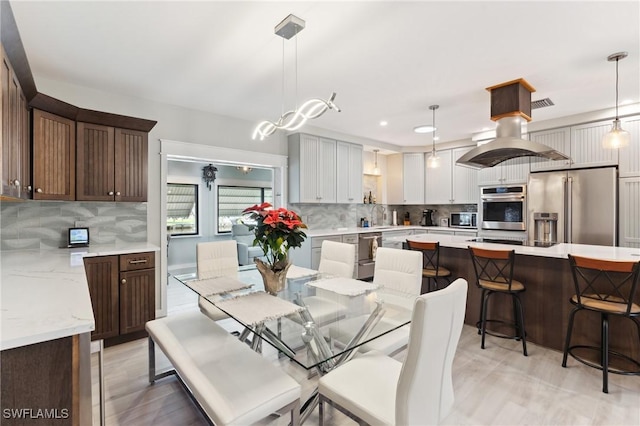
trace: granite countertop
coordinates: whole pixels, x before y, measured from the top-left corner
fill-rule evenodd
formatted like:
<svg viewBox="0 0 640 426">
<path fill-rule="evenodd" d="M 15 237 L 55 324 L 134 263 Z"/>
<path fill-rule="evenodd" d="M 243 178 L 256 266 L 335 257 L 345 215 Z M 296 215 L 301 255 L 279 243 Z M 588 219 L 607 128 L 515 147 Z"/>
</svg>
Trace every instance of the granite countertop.
<svg viewBox="0 0 640 426">
<path fill-rule="evenodd" d="M 151 251 L 159 251 L 159 247 L 148 243 L 132 243 L 115 246 L 93 246 L 85 248 L 50 250 L 12 250 L 0 252 L 1 263 L 0 282 L 0 310 L 0 350 L 4 350 L 92 331 L 95 327 L 91 302 L 82 257 L 111 255 Z"/>
<path fill-rule="evenodd" d="M 487 249 L 500 250 L 515 250 L 516 254 L 542 257 L 561 258 L 567 258 L 569 254 L 580 256 L 602 259 L 625 261 L 640 261 L 640 248 L 633 248 L 562 243 L 549 247 L 541 247 L 525 246 L 469 241 L 469 237 L 465 236 L 458 236 L 434 234 L 421 234 L 405 237 L 393 237 L 389 240 L 402 241 L 408 240 L 417 241 L 438 241 L 442 247 L 446 247 L 466 249 L 470 246 Z"/>
</svg>

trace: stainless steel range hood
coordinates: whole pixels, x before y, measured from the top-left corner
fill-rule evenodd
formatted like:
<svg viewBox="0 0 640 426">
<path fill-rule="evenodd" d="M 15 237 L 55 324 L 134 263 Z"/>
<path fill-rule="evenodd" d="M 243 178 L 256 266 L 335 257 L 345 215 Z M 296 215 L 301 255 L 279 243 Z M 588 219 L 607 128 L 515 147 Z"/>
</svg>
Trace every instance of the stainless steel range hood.
<svg viewBox="0 0 640 426">
<path fill-rule="evenodd" d="M 495 166 L 507 160 L 520 157 L 533 156 L 553 160 L 568 160 L 567 156 L 546 145 L 523 139 L 521 133 L 522 124 L 523 120 L 531 121 L 531 92 L 536 91 L 525 80 L 520 79 L 487 88 L 491 93 L 491 119 L 497 122 L 496 133 L 496 139 L 490 141 L 473 149 L 458 159 L 456 164 L 476 169 L 480 169 Z"/>
</svg>

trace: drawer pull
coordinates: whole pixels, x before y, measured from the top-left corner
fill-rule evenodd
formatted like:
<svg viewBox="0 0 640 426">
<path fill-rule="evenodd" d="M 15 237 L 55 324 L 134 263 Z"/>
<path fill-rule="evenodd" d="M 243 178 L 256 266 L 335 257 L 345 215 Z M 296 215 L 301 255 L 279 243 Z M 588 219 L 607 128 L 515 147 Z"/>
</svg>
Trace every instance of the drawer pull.
<svg viewBox="0 0 640 426">
<path fill-rule="evenodd" d="M 143 259 L 139 260 L 128 260 L 129 264 L 140 264 L 147 263 L 147 259 Z"/>
<path fill-rule="evenodd" d="M 122 284 L 126 284 L 127 283 L 126 279 L 122 279 L 121 282 Z"/>
</svg>

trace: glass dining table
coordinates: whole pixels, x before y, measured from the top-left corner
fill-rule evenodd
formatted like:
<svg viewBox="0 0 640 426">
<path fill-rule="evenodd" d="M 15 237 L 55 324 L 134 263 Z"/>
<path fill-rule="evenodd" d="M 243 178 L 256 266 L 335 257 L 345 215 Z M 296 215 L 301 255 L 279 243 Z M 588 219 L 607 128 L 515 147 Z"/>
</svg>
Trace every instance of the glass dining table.
<svg viewBox="0 0 640 426">
<path fill-rule="evenodd" d="M 322 376 L 352 358 L 359 351 L 367 350 L 384 341 L 395 340 L 402 342 L 410 322 L 412 309 L 416 296 L 378 286 L 370 282 L 332 276 L 308 269 L 291 266 L 288 273 L 285 288 L 275 296 L 264 292 L 260 274 L 240 274 L 240 279 L 217 277 L 206 279 L 197 279 L 195 272 L 172 276 L 241 325 L 243 330 L 238 337 L 243 341 L 248 341 L 253 349 L 260 352 L 264 342 L 276 349 L 280 356 L 285 356 L 304 369 L 317 371 Z M 305 420 L 317 403 L 317 390 L 302 406 L 301 421 Z"/>
</svg>

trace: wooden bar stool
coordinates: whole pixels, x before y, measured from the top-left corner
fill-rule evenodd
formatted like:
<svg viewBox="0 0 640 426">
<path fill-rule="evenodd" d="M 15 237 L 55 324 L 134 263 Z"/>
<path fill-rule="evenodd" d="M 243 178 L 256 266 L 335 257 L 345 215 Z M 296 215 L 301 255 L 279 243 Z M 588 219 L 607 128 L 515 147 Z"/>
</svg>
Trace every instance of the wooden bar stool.
<svg viewBox="0 0 640 426">
<path fill-rule="evenodd" d="M 440 266 L 439 257 L 439 242 L 419 242 L 407 240 L 407 244 L 410 250 L 422 251 L 423 257 L 423 265 L 422 276 L 427 279 L 427 292 L 432 291 L 431 284 L 433 281 L 433 290 L 438 290 L 438 279 L 441 278 L 445 279 L 448 285 L 450 281 L 451 272 L 446 268 Z"/>
<path fill-rule="evenodd" d="M 640 339 L 640 305 L 634 302 L 640 274 L 640 262 L 603 260 L 576 256 L 568 255 L 575 286 L 575 293 L 569 301 L 575 306 L 570 313 L 564 349 L 562 366 L 566 368 L 568 355 L 588 366 L 602 370 L 603 374 L 603 392 L 608 394 L 608 373 L 627 375 L 640 375 L 640 362 L 622 353 L 610 350 L 609 345 L 609 315 L 615 315 L 631 319 L 635 323 Z M 600 313 L 601 319 L 601 346 L 581 345 L 570 346 L 575 314 L 581 310 L 585 310 Z M 597 351 L 600 355 L 599 362 L 594 362 L 573 352 L 578 349 Z M 636 370 L 626 370 L 619 368 L 615 368 L 610 365 L 610 358 L 618 358 L 635 366 Z"/>
<path fill-rule="evenodd" d="M 523 307 L 519 295 L 526 290 L 522 282 L 513 279 L 513 274 L 515 255 L 515 250 L 492 250 L 477 248 L 468 246 L 476 276 L 476 284 L 482 291 L 480 318 L 478 322 L 479 332 L 482 336 L 481 341 L 481 348 L 485 349 L 485 335 L 489 334 L 497 337 L 521 340 L 523 345 L 523 354 L 527 357 L 526 338 Z M 513 324 L 500 320 L 487 319 L 487 309 L 490 296 L 496 293 L 501 293 L 511 295 L 513 304 Z M 505 324 L 515 329 L 515 335 L 507 335 L 485 330 L 487 322 L 492 322 Z"/>
</svg>

